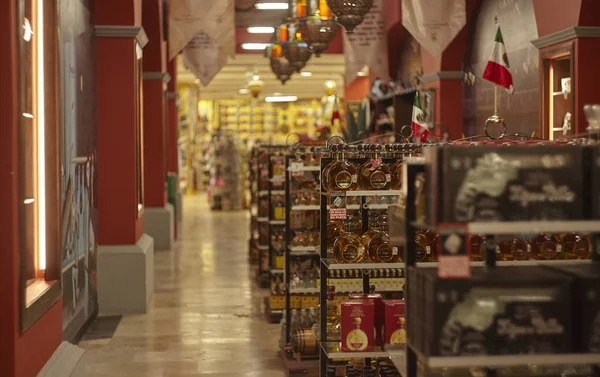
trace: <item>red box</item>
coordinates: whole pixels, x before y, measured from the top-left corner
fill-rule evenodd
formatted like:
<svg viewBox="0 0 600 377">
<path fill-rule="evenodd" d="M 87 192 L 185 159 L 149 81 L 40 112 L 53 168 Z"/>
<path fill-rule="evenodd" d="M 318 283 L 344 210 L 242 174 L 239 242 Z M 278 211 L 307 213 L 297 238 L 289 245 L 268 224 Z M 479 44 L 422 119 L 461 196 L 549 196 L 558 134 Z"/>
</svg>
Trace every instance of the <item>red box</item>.
<svg viewBox="0 0 600 377">
<path fill-rule="evenodd" d="M 385 320 L 384 335 L 385 345 L 399 345 L 406 344 L 406 330 L 405 307 L 405 300 L 384 300 Z"/>
<path fill-rule="evenodd" d="M 366 299 L 360 300 L 351 300 L 342 302 L 341 307 L 341 341 L 342 351 L 351 352 L 365 352 L 374 351 L 375 342 L 374 339 L 375 330 L 374 326 L 375 306 L 373 300 Z"/>
<path fill-rule="evenodd" d="M 375 314 L 374 312 L 375 330 L 375 346 L 382 346 L 384 343 L 383 329 L 384 323 L 384 305 L 382 295 L 374 293 L 369 294 L 351 293 L 348 296 L 350 300 L 362 300 L 369 299 L 374 302 L 374 306 Z"/>
</svg>

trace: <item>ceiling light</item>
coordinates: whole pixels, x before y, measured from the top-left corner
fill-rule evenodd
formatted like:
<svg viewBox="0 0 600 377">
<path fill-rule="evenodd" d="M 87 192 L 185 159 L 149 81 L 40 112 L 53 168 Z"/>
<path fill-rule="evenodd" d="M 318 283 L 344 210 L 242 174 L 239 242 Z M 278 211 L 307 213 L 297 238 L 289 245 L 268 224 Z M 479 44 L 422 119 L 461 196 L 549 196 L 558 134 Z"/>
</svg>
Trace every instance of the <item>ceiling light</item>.
<svg viewBox="0 0 600 377">
<path fill-rule="evenodd" d="M 265 98 L 265 101 L 270 103 L 277 102 L 292 102 L 297 101 L 298 97 L 296 96 L 271 96 Z"/>
<path fill-rule="evenodd" d="M 255 4 L 256 9 L 263 10 L 287 10 L 288 8 L 288 3 L 282 2 L 278 2 L 280 3 L 259 3 Z"/>
<path fill-rule="evenodd" d="M 247 29 L 248 33 L 255 34 L 271 34 L 275 31 L 274 27 L 255 26 L 253 27 L 248 27 Z"/>
<path fill-rule="evenodd" d="M 304 77 L 309 77 L 313 76 L 313 73 L 311 72 L 301 72 L 300 75 Z"/>
<path fill-rule="evenodd" d="M 240 46 L 245 50 L 264 50 L 271 44 L 267 43 L 244 43 Z"/>
<path fill-rule="evenodd" d="M 248 90 L 250 89 L 244 88 L 240 89 L 239 88 L 239 93 L 240 95 L 244 95 L 249 94 L 250 91 Z"/>
</svg>

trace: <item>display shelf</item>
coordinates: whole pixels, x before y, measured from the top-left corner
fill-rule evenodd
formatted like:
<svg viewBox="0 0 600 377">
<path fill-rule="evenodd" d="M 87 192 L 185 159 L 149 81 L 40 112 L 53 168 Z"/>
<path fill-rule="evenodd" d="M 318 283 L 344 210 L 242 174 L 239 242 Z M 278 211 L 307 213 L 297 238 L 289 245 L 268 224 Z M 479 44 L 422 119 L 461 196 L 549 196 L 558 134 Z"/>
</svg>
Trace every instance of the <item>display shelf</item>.
<svg viewBox="0 0 600 377">
<path fill-rule="evenodd" d="M 259 196 L 263 196 L 268 195 L 269 191 L 267 190 L 259 190 L 258 193 Z"/>
<path fill-rule="evenodd" d="M 501 261 L 496 261 L 496 266 L 524 266 L 547 265 L 579 265 L 590 264 L 593 262 L 590 260 L 565 260 L 567 259 L 559 260 L 536 260 L 533 259 L 529 260 Z M 438 266 L 438 262 L 416 262 L 417 267 L 434 268 Z M 473 267 L 485 267 L 485 262 L 481 261 L 471 261 L 470 264 Z"/>
<path fill-rule="evenodd" d="M 285 190 L 271 190 L 271 195 L 285 195 Z"/>
<path fill-rule="evenodd" d="M 397 196 L 401 195 L 401 191 L 399 190 L 380 190 L 382 191 L 376 190 L 360 190 L 358 191 L 348 191 L 346 192 L 346 196 L 350 197 L 363 196 Z"/>
<path fill-rule="evenodd" d="M 284 269 L 270 269 L 271 274 L 282 274 L 284 273 Z"/>
<path fill-rule="evenodd" d="M 496 356 L 492 355 L 472 356 L 455 356 L 425 357 L 411 347 L 417 354 L 421 363 L 431 368 L 460 368 L 483 367 L 487 368 L 517 366 L 538 365 L 553 365 L 600 364 L 600 354 L 567 354 L 523 355 L 506 355 Z"/>
<path fill-rule="evenodd" d="M 463 228 L 467 233 L 474 234 L 510 235 L 517 234 L 560 233 L 566 232 L 581 233 L 591 233 L 600 231 L 600 221 L 596 220 L 591 220 L 587 221 L 536 221 L 498 222 L 476 222 L 457 224 L 457 228 L 437 229 L 435 226 L 418 222 L 411 222 L 415 228 L 428 229 L 435 231 L 441 234 L 454 233 L 460 233 L 459 225 L 462 230 Z"/>
<path fill-rule="evenodd" d="M 292 172 L 299 172 L 316 171 L 316 172 L 320 171 L 320 166 L 304 166 L 300 167 L 294 167 L 296 168 L 289 167 L 287 170 L 287 171 Z"/>
<path fill-rule="evenodd" d="M 303 211 L 320 210 L 320 205 L 316 204 L 318 205 L 295 205 L 291 207 L 291 210 L 294 211 Z"/>
<path fill-rule="evenodd" d="M 341 343 L 337 342 L 322 342 L 320 344 L 322 349 L 329 359 L 340 359 L 363 358 L 389 358 L 389 353 L 385 351 L 359 352 L 345 352 L 341 351 Z"/>
<path fill-rule="evenodd" d="M 321 261 L 326 268 L 330 270 L 348 270 L 352 269 L 357 270 L 366 270 L 386 268 L 391 269 L 404 269 L 406 264 L 402 262 L 398 263 L 352 263 L 354 264 L 346 263 L 336 263 L 333 258 L 322 258 Z"/>
<path fill-rule="evenodd" d="M 386 348 L 386 352 L 387 352 L 390 359 L 398 370 L 402 376 L 405 376 L 406 362 L 406 352 L 404 347 L 399 348 L 395 348 L 392 345 L 392 348 Z"/>
<path fill-rule="evenodd" d="M 290 288 L 289 293 L 292 294 L 315 294 L 320 292 L 318 291 L 320 291 L 318 287 L 314 287 L 312 288 Z"/>
<path fill-rule="evenodd" d="M 270 182 L 275 183 L 284 183 L 285 179 L 285 176 L 279 175 L 277 176 L 275 176 L 269 179 Z"/>
<path fill-rule="evenodd" d="M 258 217 L 257 220 L 259 222 L 267 222 L 269 221 L 268 217 Z"/>
<path fill-rule="evenodd" d="M 267 245 L 259 245 L 258 248 L 260 250 L 268 250 L 269 248 L 269 246 Z"/>
<path fill-rule="evenodd" d="M 269 223 L 271 225 L 285 225 L 285 220 L 270 220 Z"/>
</svg>

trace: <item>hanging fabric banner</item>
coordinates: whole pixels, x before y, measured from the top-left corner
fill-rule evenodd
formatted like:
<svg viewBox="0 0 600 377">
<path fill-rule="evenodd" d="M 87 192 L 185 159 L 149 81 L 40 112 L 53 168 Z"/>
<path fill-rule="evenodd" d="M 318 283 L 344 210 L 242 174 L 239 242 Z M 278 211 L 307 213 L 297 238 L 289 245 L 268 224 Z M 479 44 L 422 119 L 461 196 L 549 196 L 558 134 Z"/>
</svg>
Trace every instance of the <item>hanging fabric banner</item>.
<svg viewBox="0 0 600 377">
<path fill-rule="evenodd" d="M 359 72 L 366 66 L 377 75 L 386 78 L 389 76 L 388 64 L 387 45 L 387 34 L 385 26 L 384 17 L 382 13 L 382 0 L 375 0 L 372 7 L 365 17 L 363 23 L 356 27 L 353 34 L 347 34 L 344 30 L 344 53 L 346 69 L 346 85 L 350 85 L 357 77 Z"/>
<path fill-rule="evenodd" d="M 197 0 L 169 0 L 169 60 L 174 57 L 182 50 L 185 64 L 198 78 L 204 86 L 208 85 L 213 78 L 227 62 L 228 57 L 235 57 L 235 17 L 233 0 L 203 0 L 200 7 Z"/>
<path fill-rule="evenodd" d="M 420 44 L 424 48 L 434 57 L 439 57 L 466 24 L 466 7 L 465 0 L 402 0 L 402 24 Z"/>
</svg>

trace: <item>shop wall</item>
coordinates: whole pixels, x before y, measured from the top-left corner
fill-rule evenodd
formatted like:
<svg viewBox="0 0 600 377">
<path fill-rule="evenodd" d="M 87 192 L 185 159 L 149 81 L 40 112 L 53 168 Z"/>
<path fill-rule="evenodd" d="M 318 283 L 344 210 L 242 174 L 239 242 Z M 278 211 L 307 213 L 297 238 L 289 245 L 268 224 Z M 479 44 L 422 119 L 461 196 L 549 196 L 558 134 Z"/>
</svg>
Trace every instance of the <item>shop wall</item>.
<svg viewBox="0 0 600 377">
<path fill-rule="evenodd" d="M 61 184 L 61 190 L 63 313 L 63 324 L 64 338 L 69 341 L 79 332 L 87 320 L 97 312 L 96 278 L 96 258 L 97 244 L 96 240 L 97 220 L 96 179 L 96 157 L 97 135 L 95 44 L 91 15 L 91 11 L 94 7 L 93 0 L 60 0 L 60 33 L 62 117 L 61 169 L 63 173 Z"/>
<path fill-rule="evenodd" d="M 421 45 L 408 33 L 407 33 L 397 53 L 398 57 L 397 58 L 396 77 L 404 83 L 406 87 L 410 87 L 414 86 L 417 77 L 421 75 L 423 71 L 423 67 L 421 57 Z"/>
<path fill-rule="evenodd" d="M 62 341 L 61 320 L 61 299 L 53 306 L 22 335 L 20 331 L 19 270 L 20 272 L 19 249 L 18 187 L 17 132 L 19 111 L 18 104 L 18 75 L 17 46 L 18 42 L 17 29 L 17 0 L 0 1 L 0 45 L 3 50 L 0 56 L 0 121 L 0 183 L 0 233 L 0 237 L 3 241 L 3 246 L 0 252 L 0 294 L 2 298 L 2 310 L 0 310 L 0 376 L 35 377 Z"/>
<path fill-rule="evenodd" d="M 468 26 L 468 38 L 464 61 L 464 71 L 473 73 L 477 79 L 474 85 L 465 85 L 463 93 L 463 106 L 464 132 L 466 136 L 482 134 L 486 118 L 493 114 L 494 106 L 494 85 L 481 78 L 491 52 L 496 30 L 493 18 L 497 15 L 500 23 L 515 87 L 514 95 L 509 96 L 506 90 L 499 90 L 499 99 L 500 113 L 505 118 L 509 133 L 522 132 L 528 134 L 538 130 L 539 85 L 539 61 L 538 50 L 530 43 L 538 37 L 533 0 L 508 0 L 504 1 L 482 0 L 476 6 L 472 20 Z"/>
</svg>

